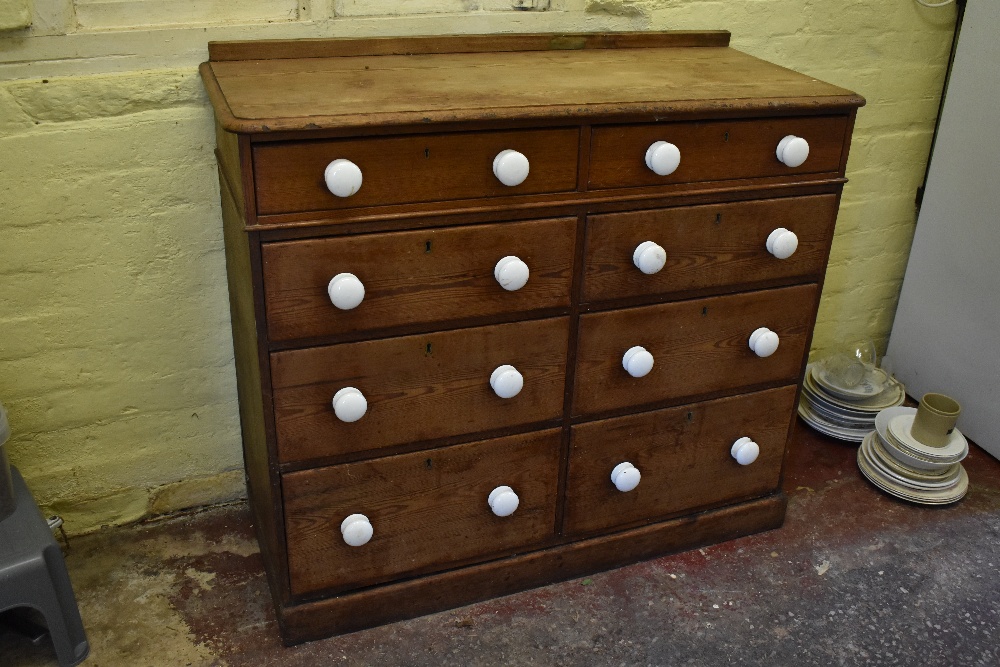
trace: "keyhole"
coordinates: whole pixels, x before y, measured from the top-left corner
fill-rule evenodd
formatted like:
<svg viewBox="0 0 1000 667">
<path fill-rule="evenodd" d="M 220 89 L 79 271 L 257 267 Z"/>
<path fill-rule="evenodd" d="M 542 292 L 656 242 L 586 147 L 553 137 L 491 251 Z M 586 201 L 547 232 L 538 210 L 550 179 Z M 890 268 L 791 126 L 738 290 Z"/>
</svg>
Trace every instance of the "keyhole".
<svg viewBox="0 0 1000 667">
<path fill-rule="evenodd" d="M 724 142 L 728 142 L 729 140 L 729 132 L 725 132 L 724 135 Z"/>
<path fill-rule="evenodd" d="M 429 240 L 425 242 L 425 253 L 427 253 L 431 252 L 432 246 L 432 242 Z"/>
<path fill-rule="evenodd" d="M 428 458 L 427 460 L 426 458 L 425 464 L 428 469 L 431 469 L 432 467 L 432 459 Z"/>
<path fill-rule="evenodd" d="M 427 343 L 425 347 L 425 355 L 429 356 L 432 355 L 432 343 Z"/>
<path fill-rule="evenodd" d="M 721 224 L 722 215 L 721 213 L 717 213 L 715 219 L 714 224 L 719 225 L 717 224 Z"/>
<path fill-rule="evenodd" d="M 693 414 L 692 412 L 688 412 L 687 415 L 687 421 L 689 422 L 693 422 Z"/>
<path fill-rule="evenodd" d="M 703 307 L 702 314 L 702 316 L 706 316 L 707 314 L 708 309 L 707 307 Z"/>
<path fill-rule="evenodd" d="M 429 148 L 425 148 L 425 158 L 429 158 Z"/>
</svg>

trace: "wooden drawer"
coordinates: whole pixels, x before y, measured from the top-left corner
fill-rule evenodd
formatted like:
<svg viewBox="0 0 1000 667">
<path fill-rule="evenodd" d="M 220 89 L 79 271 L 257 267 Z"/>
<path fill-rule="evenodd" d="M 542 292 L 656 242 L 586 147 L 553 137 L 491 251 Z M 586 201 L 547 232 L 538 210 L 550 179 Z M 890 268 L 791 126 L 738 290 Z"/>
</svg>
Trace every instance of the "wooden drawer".
<svg viewBox="0 0 1000 667">
<path fill-rule="evenodd" d="M 795 382 L 798 378 L 809 337 L 819 295 L 818 285 L 809 284 L 784 288 L 581 315 L 573 405 L 573 415 L 582 415 L 779 381 Z M 653 356 L 654 364 L 647 376 L 637 378 L 627 374 L 622 363 L 623 354 L 634 346 L 643 346 Z M 768 327 L 779 335 L 779 347 L 770 357 L 760 358 L 748 347 L 749 336 L 759 327 Z"/>
<path fill-rule="evenodd" d="M 553 536 L 559 471 L 560 429 L 551 430 L 348 464 L 291 473 L 283 476 L 288 556 L 292 594 L 299 595 L 326 589 L 333 591 L 355 588 L 421 572 L 445 569 L 450 565 L 501 556 Z M 343 520 L 355 512 L 366 516 L 374 529 L 370 541 L 360 547 L 347 546 L 339 529 Z M 491 490 L 502 485 L 510 486 L 520 499 L 514 514 L 504 517 L 494 516 L 487 502 Z"/>
<path fill-rule="evenodd" d="M 812 117 L 602 126 L 593 128 L 589 188 L 597 189 L 789 175 L 804 173 L 839 171 L 848 123 L 848 116 Z M 679 168 L 670 175 L 658 176 L 645 165 L 645 153 L 650 144 L 663 140 L 678 146 L 681 157 Z M 775 151 L 779 142 L 786 134 L 806 138 L 810 147 L 808 159 L 799 167 L 791 168 L 778 161 Z"/>
<path fill-rule="evenodd" d="M 263 276 L 269 339 L 275 341 L 331 335 L 408 325 L 570 306 L 577 218 L 552 219 L 272 243 L 263 245 Z M 333 306 L 326 290 L 331 279 L 339 273 L 354 273 L 365 287 L 364 301 L 349 311 Z M 529 281 L 517 291 L 504 290 L 493 276 L 497 261 L 513 254 L 529 265 Z"/>
<path fill-rule="evenodd" d="M 778 489 L 783 454 L 796 394 L 795 385 L 756 393 L 578 425 L 572 428 L 570 461 L 567 481 L 564 532 L 568 534 L 584 533 L 655 519 L 724 502 L 746 500 Z M 610 476 L 617 463 L 631 462 L 642 474 L 638 486 L 624 494 L 615 487 Z M 761 450 L 757 460 L 746 466 L 739 465 L 730 453 L 733 442 L 746 435 L 756 442 Z"/>
<path fill-rule="evenodd" d="M 577 187 L 579 128 L 457 133 L 288 142 L 257 145 L 253 151 L 258 213 L 262 215 L 295 212 L 475 198 L 571 191 Z M 361 169 L 363 181 L 360 189 L 350 197 L 335 197 L 324 184 L 324 169 L 334 159 L 349 159 Z M 506 149 L 516 150 L 528 158 L 530 169 L 527 179 L 519 185 L 511 187 L 503 185 L 492 172 L 495 155 Z"/>
<path fill-rule="evenodd" d="M 564 317 L 272 353 L 271 364 L 278 456 L 281 463 L 383 448 L 558 419 L 563 412 L 569 320 Z M 330 402 L 337 391 L 348 386 L 358 388 L 367 399 L 367 412 L 356 422 L 339 421 Z M 513 365 L 523 376 L 523 388 L 514 398 L 502 399 L 491 389 L 490 378 L 494 369 L 505 364 Z"/>
<path fill-rule="evenodd" d="M 799 276 L 818 276 L 824 269 L 837 214 L 837 195 L 824 195 L 599 215 L 588 218 L 583 301 L 593 301 L 749 284 Z M 666 265 L 657 273 L 648 275 L 639 270 L 633 262 L 633 254 L 637 246 L 646 241 L 657 243 L 666 250 Z M 799 246 L 791 257 L 778 259 L 767 251 L 766 242 L 770 233 L 781 226 L 797 234 Z"/>
</svg>

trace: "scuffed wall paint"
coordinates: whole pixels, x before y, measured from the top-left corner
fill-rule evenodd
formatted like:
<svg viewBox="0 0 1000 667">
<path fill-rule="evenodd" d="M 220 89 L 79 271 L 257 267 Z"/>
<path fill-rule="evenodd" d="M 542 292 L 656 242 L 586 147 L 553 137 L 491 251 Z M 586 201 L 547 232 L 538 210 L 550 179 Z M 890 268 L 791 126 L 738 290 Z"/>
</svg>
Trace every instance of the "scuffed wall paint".
<svg viewBox="0 0 1000 667">
<path fill-rule="evenodd" d="M 846 337 L 869 334 L 882 346 L 889 330 L 915 219 L 914 193 L 922 180 L 953 29 L 954 9 L 928 10 L 909 1 L 828 3 L 821 0 L 572 0 L 512 3 L 390 0 L 377 4 L 327 0 L 298 3 L 297 17 L 252 21 L 223 2 L 199 5 L 195 23 L 122 28 L 81 26 L 69 0 L 35 0 L 31 28 L 0 36 L 0 247 L 0 400 L 7 405 L 14 434 L 9 453 L 46 509 L 63 514 L 72 533 L 201 504 L 226 501 L 244 493 L 211 112 L 196 72 L 209 40 L 450 33 L 675 29 L 729 29 L 736 48 L 862 93 L 870 102 L 859 114 L 841 214 L 814 344 L 819 351 Z"/>
</svg>

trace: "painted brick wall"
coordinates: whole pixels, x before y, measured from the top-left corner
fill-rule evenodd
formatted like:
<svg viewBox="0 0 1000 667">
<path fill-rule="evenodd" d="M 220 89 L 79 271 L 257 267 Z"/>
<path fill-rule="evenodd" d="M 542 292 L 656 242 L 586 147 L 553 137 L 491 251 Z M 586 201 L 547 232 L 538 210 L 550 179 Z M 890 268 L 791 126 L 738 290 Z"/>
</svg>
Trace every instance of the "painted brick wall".
<svg viewBox="0 0 1000 667">
<path fill-rule="evenodd" d="M 530 31 L 730 29 L 736 48 L 862 93 L 870 102 L 859 116 L 841 215 L 815 341 L 819 351 L 857 334 L 871 336 L 882 346 L 889 331 L 915 221 L 914 196 L 924 172 L 953 29 L 954 9 L 925 10 L 910 0 L 837 2 L 820 0 L 387 0 L 378 3 L 340 0 L 214 2 L 190 0 L 5 0 L 0 16 L 0 271 L 0 398 L 7 406 L 14 431 L 9 453 L 47 509 L 63 514 L 72 533 L 155 514 L 240 497 L 243 492 L 238 420 L 210 109 L 196 73 L 208 40 Z"/>
</svg>

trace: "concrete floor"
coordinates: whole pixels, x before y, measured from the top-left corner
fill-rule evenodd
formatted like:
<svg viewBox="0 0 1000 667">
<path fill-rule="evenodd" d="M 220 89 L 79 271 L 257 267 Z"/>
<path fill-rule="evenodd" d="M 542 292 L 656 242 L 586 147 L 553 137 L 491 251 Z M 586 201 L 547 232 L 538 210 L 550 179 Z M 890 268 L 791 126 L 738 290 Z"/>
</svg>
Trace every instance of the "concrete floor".
<svg viewBox="0 0 1000 667">
<path fill-rule="evenodd" d="M 948 508 L 923 508 L 892 499 L 862 479 L 855 464 L 856 448 L 819 436 L 800 423 L 795 435 L 784 487 L 791 500 L 786 524 L 778 530 L 409 621 L 289 648 L 281 646 L 246 506 L 239 504 L 74 539 L 67 560 L 92 645 L 88 666 L 201 665 L 305 666 L 320 665 L 824 665 L 1000 665 L 1000 576 L 1000 464 L 975 446 L 965 464 L 972 482 L 967 498 Z M 0 666 L 56 665 L 52 649 L 0 629 Z"/>
</svg>

